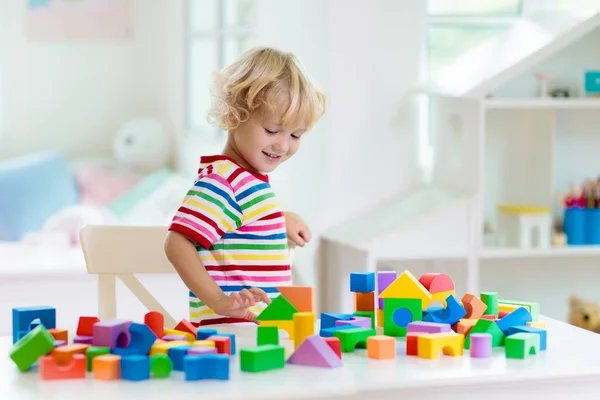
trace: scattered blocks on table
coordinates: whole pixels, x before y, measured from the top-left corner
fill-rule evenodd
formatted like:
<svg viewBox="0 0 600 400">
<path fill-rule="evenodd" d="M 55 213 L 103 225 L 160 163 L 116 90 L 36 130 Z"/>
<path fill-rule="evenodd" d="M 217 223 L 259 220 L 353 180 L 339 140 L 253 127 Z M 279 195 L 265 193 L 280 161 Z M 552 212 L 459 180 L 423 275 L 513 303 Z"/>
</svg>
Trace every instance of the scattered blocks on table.
<svg viewBox="0 0 600 400">
<path fill-rule="evenodd" d="M 479 319 L 485 312 L 487 308 L 487 304 L 483 302 L 480 298 L 470 293 L 463 294 L 462 300 L 463 306 L 466 312 L 464 318 L 469 319 Z"/>
<path fill-rule="evenodd" d="M 230 357 L 226 354 L 209 354 L 207 355 L 189 355 L 185 357 L 184 363 L 185 381 L 191 381 L 209 379 L 226 380 L 230 380 Z"/>
<path fill-rule="evenodd" d="M 260 372 L 282 368 L 285 366 L 285 350 L 283 346 L 277 345 L 263 345 L 251 348 L 242 348 L 239 353 L 241 371 L 248 372 Z"/>
<path fill-rule="evenodd" d="M 314 287 L 310 286 L 302 286 L 292 285 L 290 286 L 281 286 L 277 287 L 280 293 L 300 312 L 310 312 L 315 313 L 315 292 Z"/>
<path fill-rule="evenodd" d="M 93 361 L 94 358 L 103 355 L 110 354 L 110 348 L 106 347 L 96 347 L 90 346 L 86 349 L 85 353 L 87 360 L 87 371 L 92 371 Z"/>
<path fill-rule="evenodd" d="M 104 355 L 100 355 L 92 359 L 92 374 L 94 379 L 105 380 L 113 380 L 120 379 L 121 375 L 120 370 L 120 361 L 121 357 L 117 355 L 111 354 Z"/>
<path fill-rule="evenodd" d="M 532 317 L 528 310 L 522 307 L 519 307 L 502 318 L 497 322 L 497 326 L 501 329 L 504 334 L 507 335 L 511 327 L 516 326 L 520 326 L 524 325 L 528 322 L 532 322 Z"/>
<path fill-rule="evenodd" d="M 340 330 L 334 331 L 334 337 L 340 338 L 342 352 L 353 352 L 357 348 L 367 348 L 367 341 L 368 337 L 376 335 L 376 329 L 356 328 L 349 329 Z"/>
<path fill-rule="evenodd" d="M 354 292 L 354 311 L 375 311 L 375 292 Z"/>
<path fill-rule="evenodd" d="M 418 341 L 418 356 L 422 358 L 433 359 L 438 359 L 441 351 L 444 355 L 455 356 L 463 356 L 464 339 L 465 340 L 464 336 L 453 332 L 444 332 L 442 333 L 437 333 L 420 335 L 417 339 Z"/>
<path fill-rule="evenodd" d="M 377 271 L 377 285 L 378 307 L 381 310 L 383 310 L 384 306 L 383 298 L 379 297 L 384 290 L 397 278 L 397 271 Z M 383 323 L 380 325 L 383 326 Z"/>
<path fill-rule="evenodd" d="M 349 325 L 351 325 L 357 327 L 369 328 L 374 328 L 372 321 L 372 318 L 366 317 L 356 316 L 349 320 L 340 320 L 336 321 L 336 326 Z"/>
<path fill-rule="evenodd" d="M 40 324 L 44 326 L 45 330 L 56 328 L 56 310 L 54 307 L 46 306 L 38 306 L 34 307 L 28 307 L 12 308 L 12 326 L 13 344 L 14 344 L 23 337 L 30 332 L 30 323 L 36 319 L 39 319 Z"/>
<path fill-rule="evenodd" d="M 94 332 L 93 331 L 93 325 L 98 322 L 100 322 L 99 318 L 95 316 L 79 316 L 78 326 L 76 331 L 76 335 L 81 336 L 93 336 Z"/>
<path fill-rule="evenodd" d="M 320 318 L 321 324 L 320 329 L 332 328 L 336 326 L 336 321 L 343 320 L 350 320 L 355 316 L 352 314 L 344 314 L 328 313 L 322 312 Z"/>
<path fill-rule="evenodd" d="M 446 292 L 455 290 L 455 286 L 453 281 L 449 275 L 441 273 L 425 273 L 419 278 L 419 282 L 431 293 Z"/>
<path fill-rule="evenodd" d="M 492 336 L 488 333 L 475 333 L 469 336 L 470 344 L 470 356 L 473 358 L 487 358 L 491 357 L 492 353 Z"/>
<path fill-rule="evenodd" d="M 113 352 L 120 355 L 129 354 L 134 354 L 147 355 L 150 351 L 157 337 L 151 329 L 147 325 L 138 323 L 130 323 L 128 330 L 131 337 L 127 346 L 113 348 Z"/>
<path fill-rule="evenodd" d="M 484 319 L 479 319 L 471 329 L 466 337 L 464 341 L 465 349 L 469 349 L 470 343 L 470 335 L 477 333 L 489 333 L 492 337 L 492 347 L 498 347 L 504 345 L 505 336 L 501 329 L 497 325 L 495 321 Z"/>
<path fill-rule="evenodd" d="M 335 337 L 331 336 L 333 337 L 323 337 L 323 339 L 332 349 L 335 353 L 340 359 L 342 358 L 341 347 L 341 343 L 339 339 L 340 338 Z"/>
<path fill-rule="evenodd" d="M 49 333 L 53 336 L 55 340 L 61 340 L 67 342 L 68 342 L 68 330 L 64 329 L 50 328 L 52 329 L 47 329 L 48 333 Z"/>
<path fill-rule="evenodd" d="M 275 326 L 257 326 L 257 346 L 270 344 L 275 345 L 279 345 L 279 329 Z"/>
<path fill-rule="evenodd" d="M 121 378 L 125 380 L 136 381 L 146 380 L 150 378 L 150 357 L 143 355 L 125 355 L 121 357 L 120 364 Z"/>
<path fill-rule="evenodd" d="M 480 292 L 480 298 L 485 305 L 486 303 L 486 309 L 484 315 L 493 315 L 496 319 L 498 316 L 498 292 Z"/>
<path fill-rule="evenodd" d="M 404 337 L 406 334 L 407 325 L 411 322 L 422 320 L 422 299 L 404 298 L 384 298 L 384 327 L 383 334 L 387 336 Z"/>
<path fill-rule="evenodd" d="M 378 359 L 380 360 L 385 359 L 392 359 L 396 357 L 396 340 L 394 337 L 379 335 L 374 336 L 367 337 L 367 354 L 369 358 Z"/>
<path fill-rule="evenodd" d="M 505 352 L 506 358 L 517 359 L 524 359 L 531 355 L 537 355 L 540 350 L 540 335 L 533 333 L 520 332 L 506 337 L 505 344 Z"/>
<path fill-rule="evenodd" d="M 164 318 L 163 314 L 157 311 L 150 311 L 144 315 L 144 322 L 155 334 L 158 338 L 162 338 L 165 334 L 164 333 Z"/>
<path fill-rule="evenodd" d="M 294 326 L 294 348 L 297 349 L 304 340 L 308 337 L 314 335 L 315 323 L 315 315 L 311 312 L 299 312 L 294 314 L 293 318 Z"/>
<path fill-rule="evenodd" d="M 50 352 L 55 348 L 54 344 L 55 340 L 48 332 L 43 325 L 38 325 L 37 327 L 30 331 L 18 341 L 14 344 L 9 353 L 9 357 L 11 358 L 18 368 L 22 372 L 28 369 L 43 356 Z"/>
<path fill-rule="evenodd" d="M 57 364 L 54 358 L 50 355 L 41 357 L 39 363 L 39 372 L 41 380 L 52 380 L 75 379 L 85 379 L 87 370 L 86 356 L 82 354 L 73 354 L 66 364 Z"/>
<path fill-rule="evenodd" d="M 511 306 L 523 307 L 527 309 L 530 313 L 533 321 L 538 321 L 540 317 L 540 303 L 530 302 L 517 301 L 502 299 L 498 299 L 498 303 L 504 307 Z"/>
<path fill-rule="evenodd" d="M 51 354 L 55 361 L 59 365 L 67 365 L 75 354 L 79 354 L 86 355 L 88 349 L 91 345 L 81 344 L 70 344 L 54 349 Z M 86 364 L 86 370 L 87 368 L 87 362 Z"/>
<path fill-rule="evenodd" d="M 451 326 L 446 323 L 442 323 L 422 321 L 416 321 L 410 322 L 407 326 L 407 332 L 417 332 L 434 333 L 447 332 L 451 331 Z"/>
<path fill-rule="evenodd" d="M 131 325 L 131 321 L 127 321 L 119 319 L 111 319 L 113 320 L 97 322 L 93 326 L 93 340 L 92 345 L 96 347 L 109 347 L 112 351 L 118 347 L 128 347 L 130 340 L 129 326 Z"/>
<path fill-rule="evenodd" d="M 540 343 L 539 345 L 540 351 L 545 351 L 547 348 L 547 330 L 539 328 L 533 326 L 529 326 L 525 325 L 526 326 L 514 326 L 509 329 L 508 335 L 511 335 L 522 332 L 536 334 L 540 335 Z"/>
<path fill-rule="evenodd" d="M 366 293 L 375 291 L 375 272 L 352 272 L 350 275 L 350 292 L 361 292 Z"/>
<path fill-rule="evenodd" d="M 169 377 L 173 369 L 173 363 L 170 357 L 164 354 L 156 354 L 150 357 L 150 366 L 151 376 L 155 378 L 165 378 Z"/>
<path fill-rule="evenodd" d="M 211 336 L 215 335 L 218 333 L 216 329 L 208 329 L 204 328 L 206 329 L 198 329 L 196 333 L 196 340 L 204 340 Z"/>
<path fill-rule="evenodd" d="M 178 371 L 184 371 L 184 359 L 188 354 L 188 350 L 195 346 L 187 345 L 183 345 L 181 346 L 177 346 L 169 348 L 167 354 L 172 363 L 172 369 Z M 158 356 L 159 354 L 154 355 Z M 214 348 L 213 351 L 214 353 Z"/>
<path fill-rule="evenodd" d="M 334 368 L 343 366 L 341 359 L 332 348 L 324 339 L 317 335 L 311 335 L 306 338 L 295 350 L 292 355 L 288 358 L 287 363 L 290 364 L 329 368 Z"/>
<path fill-rule="evenodd" d="M 257 316 L 256 320 L 261 322 L 264 321 L 293 321 L 293 315 L 298 312 L 298 309 L 291 304 L 283 295 L 279 295 Z"/>
</svg>

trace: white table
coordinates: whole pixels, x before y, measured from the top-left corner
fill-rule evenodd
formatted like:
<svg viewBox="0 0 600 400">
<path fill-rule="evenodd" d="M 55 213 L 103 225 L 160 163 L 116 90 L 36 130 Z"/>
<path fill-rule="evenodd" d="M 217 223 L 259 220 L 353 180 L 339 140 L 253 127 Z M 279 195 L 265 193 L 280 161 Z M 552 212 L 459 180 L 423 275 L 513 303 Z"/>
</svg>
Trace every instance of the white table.
<svg viewBox="0 0 600 400">
<path fill-rule="evenodd" d="M 371 398 L 380 400 L 395 399 L 503 399 L 535 399 L 548 398 L 597 399 L 600 392 L 600 336 L 551 319 L 546 319 L 548 331 L 548 351 L 527 360 L 506 360 L 503 347 L 496 349 L 493 358 L 485 360 L 470 359 L 467 350 L 462 357 L 443 356 L 438 361 L 405 356 L 405 342 L 398 340 L 398 357 L 394 360 L 383 361 L 367 359 L 366 350 L 358 349 L 353 353 L 343 353 L 344 366 L 336 369 L 328 369 L 288 365 L 284 369 L 257 373 L 243 373 L 239 370 L 238 355 L 232 358 L 230 381 L 184 381 L 182 372 L 175 372 L 166 380 L 153 379 L 140 382 L 94 380 L 90 377 L 84 380 L 41 382 L 36 372 L 20 373 L 7 355 L 12 341 L 7 337 L 0 338 L 0 347 L 5 356 L 0 359 L 0 399 L 49 399 L 85 398 L 91 400 L 176 399 L 339 399 L 350 400 Z M 238 348 L 255 345 L 255 327 L 251 326 L 219 327 L 219 331 L 236 333 Z M 291 343 L 285 340 L 286 347 L 290 350 Z"/>
</svg>

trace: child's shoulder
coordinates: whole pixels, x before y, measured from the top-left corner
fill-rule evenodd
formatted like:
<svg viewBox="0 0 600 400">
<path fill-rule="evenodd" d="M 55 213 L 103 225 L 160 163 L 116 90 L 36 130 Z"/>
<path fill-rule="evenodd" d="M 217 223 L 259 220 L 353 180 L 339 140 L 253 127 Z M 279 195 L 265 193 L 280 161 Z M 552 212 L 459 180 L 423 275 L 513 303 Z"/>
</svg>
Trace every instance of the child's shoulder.
<svg viewBox="0 0 600 400">
<path fill-rule="evenodd" d="M 200 166 L 198 172 L 198 179 L 201 180 L 208 177 L 221 180 L 223 183 L 227 183 L 237 189 L 251 185 L 259 184 L 264 182 L 268 183 L 268 177 L 249 170 L 241 166 L 231 158 L 221 155 L 212 155 L 210 156 L 202 156 L 200 159 Z"/>
</svg>

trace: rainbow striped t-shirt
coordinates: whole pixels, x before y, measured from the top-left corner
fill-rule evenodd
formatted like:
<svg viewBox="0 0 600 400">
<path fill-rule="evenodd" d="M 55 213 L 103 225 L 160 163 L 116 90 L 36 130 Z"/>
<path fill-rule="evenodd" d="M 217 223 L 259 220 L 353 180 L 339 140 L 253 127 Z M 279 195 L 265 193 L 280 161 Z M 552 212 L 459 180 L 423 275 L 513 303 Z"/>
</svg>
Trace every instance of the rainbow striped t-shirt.
<svg viewBox="0 0 600 400">
<path fill-rule="evenodd" d="M 200 259 L 210 275 L 226 294 L 239 291 L 244 288 L 259 287 L 273 298 L 279 295 L 278 286 L 287 286 L 292 282 L 284 214 L 269 183 L 268 176 L 247 170 L 228 157 L 221 155 L 201 157 L 197 179 L 173 217 L 169 230 L 179 232 L 195 240 Z M 243 320 L 217 315 L 189 291 L 190 321 L 196 326 L 200 325 L 239 322 Z M 256 313 L 263 310 L 266 305 L 262 302 L 250 309 Z"/>
</svg>

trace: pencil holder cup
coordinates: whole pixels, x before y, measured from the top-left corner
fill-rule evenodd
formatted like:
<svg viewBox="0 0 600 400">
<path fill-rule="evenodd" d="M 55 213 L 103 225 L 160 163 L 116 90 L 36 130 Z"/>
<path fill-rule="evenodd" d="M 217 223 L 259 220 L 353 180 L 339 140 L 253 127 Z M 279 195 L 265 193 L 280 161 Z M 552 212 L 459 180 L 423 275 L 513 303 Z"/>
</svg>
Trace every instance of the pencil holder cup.
<svg viewBox="0 0 600 400">
<path fill-rule="evenodd" d="M 592 245 L 600 245 L 600 209 L 595 208 L 585 209 L 586 213 L 586 220 L 585 224 L 586 232 L 586 243 Z"/>
<path fill-rule="evenodd" d="M 567 245 L 586 245 L 586 223 L 588 218 L 586 218 L 587 214 L 585 209 L 575 207 L 571 208 L 565 209 L 564 214 L 564 231 L 567 237 Z"/>
</svg>

